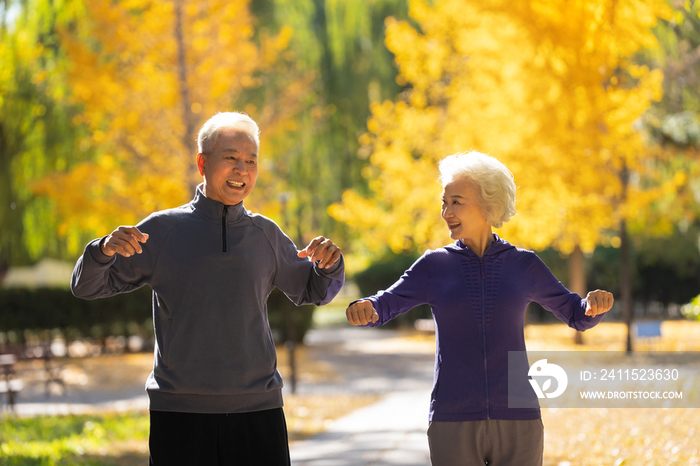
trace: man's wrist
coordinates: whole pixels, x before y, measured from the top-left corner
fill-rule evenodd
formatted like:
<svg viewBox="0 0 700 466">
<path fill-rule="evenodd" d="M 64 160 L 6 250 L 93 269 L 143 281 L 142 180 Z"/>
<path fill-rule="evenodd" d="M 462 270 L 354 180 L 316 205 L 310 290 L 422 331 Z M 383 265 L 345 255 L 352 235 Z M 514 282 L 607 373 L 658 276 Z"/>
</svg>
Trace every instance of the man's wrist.
<svg viewBox="0 0 700 466">
<path fill-rule="evenodd" d="M 314 264 L 317 270 L 322 272 L 327 275 L 331 275 L 336 272 L 337 272 L 340 267 L 341 267 L 343 262 L 343 258 L 342 253 L 341 255 L 338 259 L 334 264 L 327 268 L 322 268 L 318 265 L 320 261 L 316 261 Z"/>
<path fill-rule="evenodd" d="M 102 242 L 105 241 L 105 237 L 98 240 L 96 239 L 90 242 L 86 248 L 86 252 L 98 263 L 102 265 L 108 265 L 114 260 L 114 256 L 109 256 L 104 253 L 102 247 Z"/>
<path fill-rule="evenodd" d="M 103 256 L 110 258 L 114 255 L 110 255 L 105 252 L 105 245 L 107 238 L 107 236 L 106 236 L 99 240 L 98 246 L 99 250 Z"/>
</svg>

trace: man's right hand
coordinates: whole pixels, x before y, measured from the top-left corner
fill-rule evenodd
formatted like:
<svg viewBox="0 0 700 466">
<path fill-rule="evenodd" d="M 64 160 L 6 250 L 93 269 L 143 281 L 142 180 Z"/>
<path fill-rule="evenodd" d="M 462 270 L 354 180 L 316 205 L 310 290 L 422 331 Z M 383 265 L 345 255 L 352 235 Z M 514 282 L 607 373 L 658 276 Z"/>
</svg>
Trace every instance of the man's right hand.
<svg viewBox="0 0 700 466">
<path fill-rule="evenodd" d="M 363 300 L 355 303 L 348 307 L 346 311 L 346 315 L 349 322 L 354 325 L 366 325 L 370 322 L 374 323 L 378 321 L 379 317 L 376 311 L 373 307 L 371 301 L 367 300 Z"/>
<path fill-rule="evenodd" d="M 126 257 L 136 254 L 142 254 L 142 249 L 140 243 L 145 243 L 150 235 L 141 232 L 134 226 L 120 226 L 103 240 L 100 244 L 100 248 L 103 254 L 110 257 L 116 254 Z"/>
</svg>

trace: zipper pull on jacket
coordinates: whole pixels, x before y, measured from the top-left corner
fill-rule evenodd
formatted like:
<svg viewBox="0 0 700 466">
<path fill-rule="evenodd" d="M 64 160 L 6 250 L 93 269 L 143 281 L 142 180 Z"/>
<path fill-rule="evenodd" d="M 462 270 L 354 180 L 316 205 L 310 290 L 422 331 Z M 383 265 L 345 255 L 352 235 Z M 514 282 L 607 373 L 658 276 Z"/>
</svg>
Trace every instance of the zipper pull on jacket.
<svg viewBox="0 0 700 466">
<path fill-rule="evenodd" d="M 227 205 L 223 205 L 222 218 L 222 252 L 225 253 L 227 252 L 227 226 L 226 224 L 227 220 L 227 213 L 228 207 Z"/>
</svg>

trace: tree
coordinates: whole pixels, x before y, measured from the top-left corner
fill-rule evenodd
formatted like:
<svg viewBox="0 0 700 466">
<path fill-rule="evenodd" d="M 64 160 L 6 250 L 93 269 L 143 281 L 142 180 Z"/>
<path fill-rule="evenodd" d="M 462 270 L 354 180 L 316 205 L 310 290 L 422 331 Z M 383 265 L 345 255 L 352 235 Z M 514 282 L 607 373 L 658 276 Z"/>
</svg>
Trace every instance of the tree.
<svg viewBox="0 0 700 466">
<path fill-rule="evenodd" d="M 649 31 L 663 3 L 626 2 L 636 9 L 619 14 L 638 18 L 637 22 L 622 22 L 618 28 L 606 24 L 613 13 L 605 11 L 606 2 L 562 2 L 547 9 L 542 2 L 520 2 L 513 8 L 495 0 L 486 4 L 457 0 L 440 2 L 433 9 L 422 2 L 412 2 L 411 15 L 421 28 L 421 33 L 404 22 L 389 21 L 387 43 L 396 56 L 401 80 L 411 84 L 411 91 L 394 102 L 374 105 L 369 134 L 361 140 L 371 147 L 377 201 L 364 206 L 353 191 L 346 193 L 346 202 L 333 208 L 339 219 L 363 211 L 380 209 L 383 224 L 395 227 L 382 235 L 394 250 L 431 245 L 431 224 L 439 223 L 435 214 L 416 232 L 413 222 L 396 220 L 416 218 L 422 226 L 427 205 L 435 205 L 435 161 L 449 153 L 472 148 L 493 153 L 509 165 L 521 187 L 519 210 L 523 214 L 506 228 L 510 237 L 537 249 L 554 242 L 568 253 L 579 243 L 588 252 L 597 243 L 602 227 L 611 227 L 612 198 L 617 186 L 611 150 L 633 152 L 644 142 L 632 124 L 659 94 L 661 74 L 633 64 L 628 59 L 643 45 L 653 45 L 655 39 Z M 407 183 L 405 175 L 410 173 L 416 182 Z M 377 231 L 386 229 L 367 219 Z"/>
<path fill-rule="evenodd" d="M 663 70 L 665 78 L 663 84 L 664 94 L 662 99 L 651 107 L 644 119 L 645 125 L 664 150 L 655 167 L 654 178 L 649 183 L 667 183 L 668 189 L 647 213 L 644 223 L 655 225 L 654 233 L 670 233 L 676 224 L 683 233 L 697 220 L 700 200 L 700 166 L 698 152 L 700 141 L 700 54 L 700 3 L 676 0 L 672 4 L 674 8 L 673 15 L 667 20 L 660 21 L 654 32 L 659 41 L 659 47 L 645 52 L 641 59 Z M 641 227 L 640 222 L 635 222 L 631 227 L 638 231 Z"/>
<path fill-rule="evenodd" d="M 397 71 L 392 65 L 392 55 L 384 44 L 384 19 L 390 14 L 402 17 L 407 15 L 406 0 L 374 0 L 370 2 L 358 0 L 331 1 L 327 0 L 260 0 L 252 2 L 251 7 L 260 21 L 270 29 L 287 25 L 295 31 L 290 43 L 290 51 L 297 59 L 297 71 L 308 79 L 309 93 L 299 101 L 295 117 L 287 122 L 289 131 L 267 140 L 273 151 L 278 154 L 274 164 L 269 167 L 271 196 L 284 198 L 284 212 L 273 209 L 269 212 L 280 220 L 298 243 L 323 233 L 344 245 L 346 236 L 345 225 L 334 220 L 327 213 L 328 206 L 340 200 L 343 191 L 351 187 L 366 192 L 366 182 L 361 173 L 367 162 L 367 154 L 361 151 L 357 136 L 365 132 L 370 103 L 395 95 L 402 88 L 395 81 Z M 242 100 L 260 106 L 264 98 L 258 88 L 240 95 Z M 282 74 L 282 87 L 288 86 L 288 77 Z"/>
<path fill-rule="evenodd" d="M 276 35 L 261 33 L 255 37 L 254 19 L 248 10 L 248 1 L 134 0 L 115 2 L 104 0 L 84 0 L 85 18 L 63 27 L 61 37 L 71 64 L 69 75 L 72 101 L 83 110 L 72 122 L 87 128 L 89 135 L 80 141 L 81 160 L 65 170 L 44 178 L 34 189 L 54 201 L 61 221 L 59 232 L 75 224 L 93 235 L 106 233 L 120 223 L 133 223 L 153 211 L 180 205 L 189 199 L 198 179 L 194 164 L 196 133 L 200 125 L 215 112 L 231 110 L 236 94 L 265 84 L 265 73 L 277 64 L 280 55 L 287 47 L 292 31 L 285 27 Z M 290 114 L 281 112 L 267 119 L 257 118 L 264 132 L 276 127 Z M 299 95 L 288 94 L 293 101 Z"/>
<path fill-rule="evenodd" d="M 512 170 L 519 186 L 519 216 L 503 228 L 503 235 L 520 244 L 537 249 L 551 245 L 568 255 L 578 247 L 589 252 L 598 244 L 623 244 L 627 218 L 646 207 L 659 190 L 645 190 L 632 175 L 643 171 L 651 150 L 636 123 L 653 101 L 661 97 L 662 72 L 637 65 L 632 58 L 642 49 L 657 44 L 651 30 L 658 18 L 670 15 L 666 4 L 658 0 L 529 1 L 525 2 L 446 0 L 431 6 L 419 0 L 411 3 L 410 14 L 421 29 L 393 20 L 388 21 L 387 44 L 396 56 L 400 79 L 410 84 L 411 90 L 394 101 L 375 105 L 369 125 L 370 133 L 361 140 L 372 149 L 370 181 L 373 199 L 348 190 L 341 203 L 333 207 L 332 214 L 356 228 L 359 236 L 373 249 L 386 243 L 395 251 L 441 245 L 445 234 L 437 209 L 439 187 L 436 182 L 436 161 L 448 154 L 473 149 L 494 154 Z M 620 237 L 609 232 L 620 231 Z"/>
<path fill-rule="evenodd" d="M 0 3 L 2 10 L 0 22 L 0 137 L 0 223 L 4 226 L 0 231 L 0 272 L 8 266 L 30 263 L 45 255 L 61 257 L 75 244 L 80 243 L 76 229 L 71 225 L 60 235 L 55 234 L 55 227 L 58 222 L 51 201 L 34 195 L 33 184 L 38 179 L 57 169 L 61 169 L 75 161 L 76 147 L 72 144 L 81 134 L 81 129 L 73 125 L 71 121 L 76 112 L 67 99 L 66 62 L 56 29 L 74 20 L 82 14 L 78 2 L 71 0 L 56 1 L 36 0 L 19 4 L 5 0 Z M 10 8 L 19 14 L 8 15 Z"/>
</svg>

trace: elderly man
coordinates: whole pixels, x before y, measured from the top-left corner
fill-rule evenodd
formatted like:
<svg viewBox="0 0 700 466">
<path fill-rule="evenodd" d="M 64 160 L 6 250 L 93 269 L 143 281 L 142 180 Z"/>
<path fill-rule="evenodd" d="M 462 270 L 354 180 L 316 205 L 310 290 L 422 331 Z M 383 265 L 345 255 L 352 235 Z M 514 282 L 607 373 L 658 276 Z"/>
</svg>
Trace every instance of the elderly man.
<svg viewBox="0 0 700 466">
<path fill-rule="evenodd" d="M 344 264 L 340 249 L 325 237 L 317 237 L 301 252 L 272 220 L 244 209 L 243 200 L 253 191 L 258 173 L 259 130 L 257 124 L 244 113 L 218 113 L 203 125 L 198 138 L 197 167 L 203 179 L 190 203 L 174 209 L 154 213 L 135 226 L 121 226 L 105 237 L 90 242 L 76 265 L 71 284 L 75 297 L 94 299 L 131 291 L 147 284 L 153 289 L 153 316 L 156 340 L 153 370 L 146 383 L 150 413 L 150 465 L 285 465 L 290 464 L 286 425 L 282 408 L 282 379 L 276 368 L 276 353 L 267 317 L 266 299 L 275 286 L 279 288 L 297 305 L 313 303 L 321 306 L 331 301 L 344 284 Z"/>
</svg>

